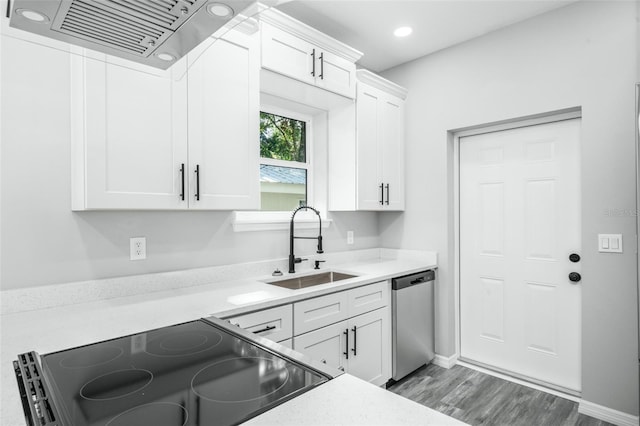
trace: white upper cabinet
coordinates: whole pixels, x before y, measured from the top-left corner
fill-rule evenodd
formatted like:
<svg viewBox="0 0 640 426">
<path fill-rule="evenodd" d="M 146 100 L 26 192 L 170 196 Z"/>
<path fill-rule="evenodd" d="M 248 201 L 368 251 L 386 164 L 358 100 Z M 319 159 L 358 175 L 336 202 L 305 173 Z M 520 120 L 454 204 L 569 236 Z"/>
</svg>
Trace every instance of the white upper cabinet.
<svg viewBox="0 0 640 426">
<path fill-rule="evenodd" d="M 405 89 L 366 70 L 357 70 L 357 94 L 355 106 L 355 120 L 356 136 L 353 145 L 345 145 L 343 141 L 329 141 L 329 186 L 330 190 L 329 209 L 334 210 L 404 211 L 404 103 L 407 93 Z M 340 176 L 334 180 L 332 176 Z"/>
<path fill-rule="evenodd" d="M 249 209 L 259 207 L 258 149 L 259 77 L 259 53 L 256 36 L 232 32 L 225 39 L 209 40 L 165 72 L 102 55 L 91 53 L 91 57 L 73 56 L 74 108 L 72 120 L 76 124 L 74 134 L 74 168 L 73 209 Z"/>
<path fill-rule="evenodd" d="M 181 181 L 180 166 L 187 163 L 187 82 L 184 62 L 179 63 L 167 73 L 100 54 L 87 52 L 85 57 L 72 54 L 72 116 L 74 164 L 73 210 L 96 209 L 179 209 L 187 207 L 187 202 L 181 199 Z"/>
<path fill-rule="evenodd" d="M 356 78 L 355 74 L 356 70 L 355 63 L 363 54 L 356 50 L 276 10 L 272 9 L 261 13 L 262 62 L 263 68 L 352 99 L 355 97 Z"/>
<path fill-rule="evenodd" d="M 228 37 L 216 41 L 201 55 L 197 52 L 188 54 L 195 59 L 188 72 L 189 176 L 190 185 L 189 204 L 191 208 L 236 210 L 245 209 L 259 209 L 259 60 L 257 38 L 235 32 Z"/>
</svg>

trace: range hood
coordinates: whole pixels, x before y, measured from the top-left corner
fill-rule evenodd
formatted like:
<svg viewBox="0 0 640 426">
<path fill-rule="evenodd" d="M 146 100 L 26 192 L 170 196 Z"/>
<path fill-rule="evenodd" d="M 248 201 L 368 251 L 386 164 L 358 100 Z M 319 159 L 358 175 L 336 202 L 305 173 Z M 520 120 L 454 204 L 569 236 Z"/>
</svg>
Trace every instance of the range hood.
<svg viewBox="0 0 640 426">
<path fill-rule="evenodd" d="M 10 0 L 10 26 L 19 29 L 162 69 L 166 69 L 187 53 L 255 2 L 251 0 Z"/>
</svg>

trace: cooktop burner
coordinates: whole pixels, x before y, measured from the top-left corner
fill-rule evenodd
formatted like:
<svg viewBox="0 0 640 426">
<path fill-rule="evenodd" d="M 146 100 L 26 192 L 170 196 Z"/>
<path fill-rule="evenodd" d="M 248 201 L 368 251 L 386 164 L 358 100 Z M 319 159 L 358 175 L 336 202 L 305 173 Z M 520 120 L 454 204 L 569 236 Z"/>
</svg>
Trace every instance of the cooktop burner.
<svg viewBox="0 0 640 426">
<path fill-rule="evenodd" d="M 110 362 L 123 355 L 124 352 L 122 348 L 116 347 L 109 347 L 99 348 L 87 347 L 85 351 L 72 353 L 60 360 L 60 366 L 70 369 L 94 367 Z"/>
<path fill-rule="evenodd" d="M 141 405 L 128 410 L 118 415 L 108 422 L 105 426 L 122 426 L 143 425 L 147 424 L 157 426 L 186 426 L 189 420 L 186 408 L 179 404 L 166 402 L 155 402 Z"/>
<path fill-rule="evenodd" d="M 81 397 L 88 400 L 101 401 L 105 401 L 124 397 L 138 392 L 148 386 L 153 379 L 153 375 L 150 371 L 141 369 L 126 369 L 124 370 L 117 370 L 103 374 L 91 380 L 81 387 L 79 393 Z"/>
<path fill-rule="evenodd" d="M 285 367 L 286 361 L 252 357 L 240 357 L 217 362 L 207 366 L 197 372 L 191 382 L 192 391 L 200 397 L 210 401 L 219 402 L 247 402 L 269 397 L 286 385 L 289 378 L 289 372 Z M 260 374 L 269 378 L 258 387 L 246 389 L 234 387 L 229 388 L 214 386 L 210 386 L 210 383 L 215 382 L 212 378 L 222 375 L 225 371 L 242 369 L 251 374 Z"/>
<path fill-rule="evenodd" d="M 145 350 L 149 355 L 161 357 L 170 357 L 194 355 L 214 348 L 223 341 L 221 334 L 213 330 L 181 330 L 169 332 L 165 335 L 155 338 L 149 342 Z"/>
<path fill-rule="evenodd" d="M 34 369 L 29 364 L 15 370 L 24 383 L 21 388 L 23 399 L 42 400 L 42 406 L 32 409 L 32 413 L 45 413 L 45 417 L 58 417 L 54 422 L 38 424 L 85 426 L 149 425 L 166 426 L 234 425 L 253 417 L 328 380 L 329 376 L 325 376 L 308 367 L 261 346 L 217 320 L 198 320 L 85 346 L 48 354 L 39 358 L 42 374 L 34 374 Z M 38 358 L 36 353 L 20 355 L 16 365 Z M 44 385 L 34 381 L 44 379 Z"/>
</svg>

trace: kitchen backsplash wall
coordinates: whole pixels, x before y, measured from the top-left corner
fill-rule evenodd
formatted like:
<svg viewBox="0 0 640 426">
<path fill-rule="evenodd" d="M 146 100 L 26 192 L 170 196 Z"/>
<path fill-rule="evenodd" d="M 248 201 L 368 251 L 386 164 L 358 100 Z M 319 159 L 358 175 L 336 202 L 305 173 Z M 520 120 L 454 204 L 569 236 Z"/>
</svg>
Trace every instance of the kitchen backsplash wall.
<svg viewBox="0 0 640 426">
<path fill-rule="evenodd" d="M 386 247 L 433 250 L 439 252 L 436 352 L 445 356 L 456 353 L 455 336 L 454 272 L 453 151 L 451 131 L 458 129 L 575 107 L 582 108 L 581 164 L 582 172 L 582 327 L 583 399 L 633 415 L 638 415 L 638 326 L 637 311 L 634 86 L 638 77 L 637 60 L 640 47 L 637 34 L 639 29 L 638 2 L 626 1 L 618 2 L 591 1 L 576 3 L 392 69 L 383 75 L 407 88 L 406 121 L 407 203 L 404 215 L 381 215 L 380 220 L 381 244 Z M 597 233 L 623 233 L 625 240 L 624 254 L 597 253 Z"/>
<path fill-rule="evenodd" d="M 70 116 L 69 53 L 2 36 L 2 77 L 1 228 L 1 290 L 138 274 L 195 268 L 286 257 L 289 251 L 288 230 L 255 232 L 234 232 L 231 225 L 233 212 L 192 211 L 184 212 L 156 211 L 115 211 L 71 212 L 71 163 L 70 122 L 77 118 Z M 333 223 L 323 231 L 325 251 L 330 252 L 379 247 L 378 221 L 376 213 L 330 213 Z M 147 260 L 129 261 L 129 237 L 146 236 Z M 297 240 L 296 254 L 303 255 L 315 253 L 315 244 L 311 241 Z M 356 244 L 346 246 L 346 230 L 354 231 Z"/>
</svg>

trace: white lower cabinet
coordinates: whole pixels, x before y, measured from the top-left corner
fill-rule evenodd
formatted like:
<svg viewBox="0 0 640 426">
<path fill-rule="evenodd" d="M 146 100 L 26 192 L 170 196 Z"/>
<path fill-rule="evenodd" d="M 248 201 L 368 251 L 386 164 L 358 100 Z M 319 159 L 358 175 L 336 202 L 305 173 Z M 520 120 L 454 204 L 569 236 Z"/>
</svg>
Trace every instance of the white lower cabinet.
<svg viewBox="0 0 640 426">
<path fill-rule="evenodd" d="M 322 362 L 351 374 L 376 385 L 381 385 L 387 382 L 391 375 L 390 318 L 388 306 L 371 312 L 294 337 L 293 342 L 295 350 Z"/>
<path fill-rule="evenodd" d="M 328 365 L 342 370 L 376 385 L 383 385 L 391 376 L 391 346 L 389 298 L 389 282 L 381 282 L 300 302 L 294 304 L 294 328 L 293 349 Z M 303 326 L 299 326 L 297 320 L 302 312 L 307 312 L 306 318 L 311 317 L 311 313 L 315 313 L 314 320 L 305 322 Z M 342 304 L 346 301 L 347 309 L 328 309 Z M 316 327 L 308 332 L 312 326 Z M 339 318 L 338 322 L 332 321 Z"/>
<path fill-rule="evenodd" d="M 378 386 L 385 384 L 391 377 L 391 349 L 390 286 L 388 280 L 289 304 L 233 317 L 226 318 L 230 323 L 291 348 L 318 361 L 351 374 Z"/>
</svg>

